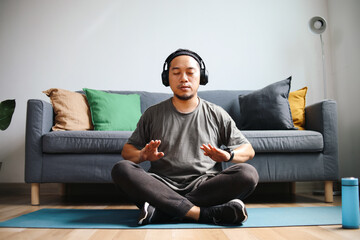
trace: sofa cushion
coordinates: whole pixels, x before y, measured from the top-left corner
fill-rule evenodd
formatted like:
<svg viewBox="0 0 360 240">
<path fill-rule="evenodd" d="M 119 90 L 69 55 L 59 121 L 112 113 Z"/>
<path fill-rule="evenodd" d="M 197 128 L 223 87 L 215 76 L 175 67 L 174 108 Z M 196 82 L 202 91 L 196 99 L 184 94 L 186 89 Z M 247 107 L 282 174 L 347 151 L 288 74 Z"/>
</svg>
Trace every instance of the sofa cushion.
<svg viewBox="0 0 360 240">
<path fill-rule="evenodd" d="M 241 117 L 241 125 L 240 129 L 245 130 L 288 130 L 295 129 L 292 118 L 288 99 L 291 82 L 291 77 L 286 79 L 269 85 L 261 89 L 246 95 L 240 95 L 239 97 Z"/>
<path fill-rule="evenodd" d="M 88 103 L 85 95 L 79 93 L 57 88 L 53 88 L 43 91 L 50 99 L 54 110 L 55 116 L 55 122 L 52 128 L 53 131 L 64 130 L 69 130 L 80 131 L 89 130 L 93 129 Z"/>
<path fill-rule="evenodd" d="M 199 91 L 198 94 L 199 97 L 205 100 L 213 103 L 223 108 L 232 118 L 235 122 L 238 128 L 240 128 L 240 107 L 238 97 L 240 95 L 245 95 L 250 93 L 253 91 L 247 90 L 211 90 L 207 91 Z"/>
<path fill-rule="evenodd" d="M 117 94 L 109 93 L 102 91 L 85 88 L 84 89 L 87 99 L 90 106 L 92 122 L 95 130 L 106 131 L 131 131 L 135 130 L 137 123 L 141 117 L 140 96 L 137 94 Z"/>
<path fill-rule="evenodd" d="M 43 152 L 46 153 L 121 153 L 123 147 L 132 133 L 131 131 L 56 131 L 47 133 L 43 137 Z M 319 152 L 323 150 L 323 136 L 318 132 L 306 130 L 304 131 L 299 131 L 295 130 L 289 131 L 242 131 L 253 146 L 256 152 Z"/>
<path fill-rule="evenodd" d="M 242 132 L 252 145 L 256 153 L 267 152 L 286 153 L 297 152 L 321 152 L 324 146 L 323 141 L 323 137 L 321 133 L 314 131 L 306 130 L 302 131 L 294 130 L 279 130 L 275 131 L 242 131 Z"/>
<path fill-rule="evenodd" d="M 300 130 L 304 130 L 305 124 L 305 112 L 306 100 L 307 87 L 302 88 L 296 91 L 290 92 L 288 100 L 289 100 L 294 126 L 298 128 Z"/>
<path fill-rule="evenodd" d="M 206 91 L 199 91 L 198 96 L 203 99 L 213 103 L 220 106 L 226 110 L 233 119 L 238 127 L 240 129 L 240 107 L 238 97 L 240 95 L 245 95 L 254 92 L 251 90 L 210 90 Z M 141 101 L 141 113 L 144 113 L 147 108 L 151 106 L 171 98 L 174 94 L 166 93 L 151 92 L 141 91 L 124 91 L 106 90 L 102 90 L 107 93 L 126 94 L 139 94 Z M 84 91 L 77 91 L 80 93 L 84 93 Z"/>
<path fill-rule="evenodd" d="M 42 139 L 43 143 L 43 152 L 46 153 L 121 153 L 123 147 L 127 140 L 131 135 L 133 131 L 55 131 L 48 133 L 44 135 Z"/>
</svg>

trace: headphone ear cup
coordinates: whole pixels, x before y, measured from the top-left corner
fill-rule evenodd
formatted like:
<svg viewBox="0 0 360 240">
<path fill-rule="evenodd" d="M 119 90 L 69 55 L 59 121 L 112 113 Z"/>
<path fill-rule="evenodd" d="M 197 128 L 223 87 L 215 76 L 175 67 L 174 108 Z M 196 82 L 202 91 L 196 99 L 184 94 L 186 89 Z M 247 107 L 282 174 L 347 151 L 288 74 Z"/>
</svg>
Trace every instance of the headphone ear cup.
<svg viewBox="0 0 360 240">
<path fill-rule="evenodd" d="M 208 71 L 205 69 L 201 69 L 200 74 L 200 85 L 206 85 L 208 82 Z"/>
<path fill-rule="evenodd" d="M 169 85 L 169 74 L 168 70 L 164 70 L 162 73 L 162 76 L 161 74 L 163 85 L 165 85 L 167 88 Z"/>
</svg>

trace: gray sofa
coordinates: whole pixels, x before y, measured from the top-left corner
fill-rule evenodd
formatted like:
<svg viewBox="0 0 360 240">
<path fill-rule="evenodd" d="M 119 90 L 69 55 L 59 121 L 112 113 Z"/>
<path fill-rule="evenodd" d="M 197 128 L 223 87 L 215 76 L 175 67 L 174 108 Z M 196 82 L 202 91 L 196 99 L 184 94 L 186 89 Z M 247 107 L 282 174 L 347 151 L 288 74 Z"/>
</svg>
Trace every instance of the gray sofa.
<svg viewBox="0 0 360 240">
<path fill-rule="evenodd" d="M 111 169 L 116 162 L 122 160 L 121 153 L 123 146 L 132 132 L 124 131 L 51 131 L 54 122 L 54 114 L 52 106 L 49 102 L 33 99 L 29 99 L 27 109 L 25 170 L 25 183 L 31 183 L 32 201 L 33 206 L 39 204 L 39 188 L 41 183 L 111 183 Z M 282 182 L 325 181 L 325 202 L 332 202 L 333 196 L 333 182 L 339 179 L 338 170 L 337 115 L 336 102 L 331 100 L 325 100 L 306 107 L 306 130 L 292 130 L 242 131 L 252 144 L 256 154 L 255 158 L 248 162 L 257 169 L 260 177 L 260 182 Z M 232 117 L 238 126 L 240 126 L 240 109 L 238 95 L 249 93 L 251 91 L 221 90 L 215 91 L 200 91 L 199 96 L 224 108 Z M 169 98 L 172 94 L 134 91 L 108 91 L 108 92 L 125 94 L 136 93 L 141 96 L 141 111 L 143 112 L 150 106 Z M 141 167 L 148 169 L 150 163 L 144 162 Z M 231 163 L 224 163 L 222 167 L 227 168 Z"/>
</svg>

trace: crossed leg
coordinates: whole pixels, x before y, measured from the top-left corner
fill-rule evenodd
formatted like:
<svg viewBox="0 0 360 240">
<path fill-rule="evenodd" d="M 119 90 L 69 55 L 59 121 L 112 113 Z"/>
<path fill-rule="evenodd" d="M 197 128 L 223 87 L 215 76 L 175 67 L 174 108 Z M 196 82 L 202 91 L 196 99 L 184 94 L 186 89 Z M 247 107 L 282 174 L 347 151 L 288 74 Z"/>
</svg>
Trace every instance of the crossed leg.
<svg viewBox="0 0 360 240">
<path fill-rule="evenodd" d="M 140 208 L 147 202 L 164 213 L 166 213 L 172 217 L 180 218 L 187 217 L 198 221 L 200 214 L 200 207 L 209 207 L 225 203 L 235 198 L 244 199 L 253 192 L 258 182 L 258 175 L 255 168 L 248 164 L 236 164 L 226 169 L 215 176 L 205 181 L 192 191 L 184 195 L 178 193 L 162 182 L 152 176 L 145 171 L 138 165 L 130 161 L 122 160 L 115 165 L 112 171 L 112 176 L 115 184 Z"/>
</svg>

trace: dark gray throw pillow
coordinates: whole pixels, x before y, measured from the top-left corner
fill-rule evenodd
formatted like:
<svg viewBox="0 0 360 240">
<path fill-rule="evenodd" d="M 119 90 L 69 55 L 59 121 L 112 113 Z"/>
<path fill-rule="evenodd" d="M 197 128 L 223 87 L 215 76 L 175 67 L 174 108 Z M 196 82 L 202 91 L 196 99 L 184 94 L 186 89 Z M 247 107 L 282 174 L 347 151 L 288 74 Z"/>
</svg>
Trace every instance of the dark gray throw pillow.
<svg viewBox="0 0 360 240">
<path fill-rule="evenodd" d="M 241 120 L 241 129 L 246 130 L 288 130 L 295 129 L 293 122 L 288 98 L 291 84 L 291 77 L 286 79 L 272 84 L 246 95 L 240 95 L 239 97 Z"/>
</svg>

